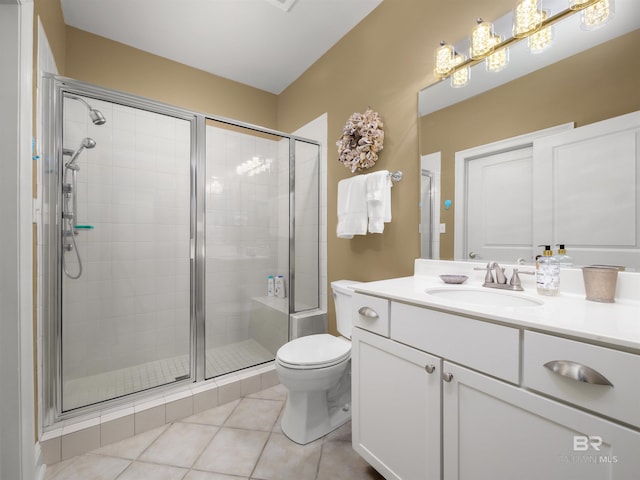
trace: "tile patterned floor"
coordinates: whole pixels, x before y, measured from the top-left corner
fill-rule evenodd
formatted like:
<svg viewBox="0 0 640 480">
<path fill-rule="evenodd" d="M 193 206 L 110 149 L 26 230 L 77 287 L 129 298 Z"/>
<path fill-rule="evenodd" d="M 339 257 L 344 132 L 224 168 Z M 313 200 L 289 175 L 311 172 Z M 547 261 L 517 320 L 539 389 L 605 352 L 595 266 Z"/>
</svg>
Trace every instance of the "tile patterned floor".
<svg viewBox="0 0 640 480">
<path fill-rule="evenodd" d="M 65 382 L 63 392 L 63 405 L 65 411 L 119 397 L 169 383 L 184 375 L 189 375 L 190 361 L 188 354 L 155 361 L 113 371 L 70 380 Z M 235 343 L 207 349 L 205 370 L 207 378 L 211 378 L 269 361 L 274 359 L 274 355 L 254 339 L 248 339 Z"/>
<path fill-rule="evenodd" d="M 44 480 L 307 480 L 384 480 L 381 476 L 354 452 L 351 446 L 351 423 L 347 424 L 323 438 L 304 446 L 293 443 L 280 430 L 280 419 L 286 398 L 286 389 L 280 385 L 262 391 L 94 451 L 48 467 Z"/>
</svg>

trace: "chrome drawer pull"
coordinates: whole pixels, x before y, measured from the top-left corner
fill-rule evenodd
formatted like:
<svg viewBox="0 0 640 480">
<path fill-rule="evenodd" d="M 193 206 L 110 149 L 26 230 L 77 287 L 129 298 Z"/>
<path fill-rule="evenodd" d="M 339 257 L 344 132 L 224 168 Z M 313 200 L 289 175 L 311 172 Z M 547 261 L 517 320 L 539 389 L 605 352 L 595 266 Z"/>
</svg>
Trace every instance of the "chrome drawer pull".
<svg viewBox="0 0 640 480">
<path fill-rule="evenodd" d="M 604 376 L 595 370 L 587 366 L 575 362 L 564 360 L 556 360 L 545 363 L 544 366 L 555 373 L 573 380 L 585 383 L 599 385 L 607 385 L 613 387 L 613 384 Z"/>
<path fill-rule="evenodd" d="M 425 366 L 425 369 L 427 373 L 432 374 L 435 370 L 435 365 L 431 364 Z"/>
<path fill-rule="evenodd" d="M 379 316 L 377 312 L 369 307 L 364 306 L 366 307 L 361 307 L 358 311 L 359 314 L 366 317 L 371 319 L 375 319 L 379 318 Z"/>
<path fill-rule="evenodd" d="M 444 372 L 442 375 L 442 379 L 446 382 L 448 383 L 452 381 L 453 379 L 453 374 L 450 372 Z"/>
</svg>

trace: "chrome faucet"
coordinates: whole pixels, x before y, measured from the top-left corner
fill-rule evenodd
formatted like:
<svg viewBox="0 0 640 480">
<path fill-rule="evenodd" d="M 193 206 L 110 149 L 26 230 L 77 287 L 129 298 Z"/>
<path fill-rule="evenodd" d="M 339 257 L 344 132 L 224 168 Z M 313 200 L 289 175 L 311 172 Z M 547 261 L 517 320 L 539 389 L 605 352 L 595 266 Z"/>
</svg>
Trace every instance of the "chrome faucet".
<svg viewBox="0 0 640 480">
<path fill-rule="evenodd" d="M 492 262 L 490 267 L 494 270 L 495 274 L 495 283 L 500 284 L 505 284 L 507 283 L 507 279 L 504 273 L 504 268 L 500 267 L 500 265 L 496 262 Z"/>
<path fill-rule="evenodd" d="M 534 275 L 534 272 L 524 271 L 519 272 L 514 266 L 511 278 L 508 283 L 504 271 L 506 270 L 496 262 L 493 262 L 489 262 L 486 267 L 486 273 L 483 287 L 493 288 L 517 291 L 522 291 L 524 290 L 518 273 Z"/>
</svg>

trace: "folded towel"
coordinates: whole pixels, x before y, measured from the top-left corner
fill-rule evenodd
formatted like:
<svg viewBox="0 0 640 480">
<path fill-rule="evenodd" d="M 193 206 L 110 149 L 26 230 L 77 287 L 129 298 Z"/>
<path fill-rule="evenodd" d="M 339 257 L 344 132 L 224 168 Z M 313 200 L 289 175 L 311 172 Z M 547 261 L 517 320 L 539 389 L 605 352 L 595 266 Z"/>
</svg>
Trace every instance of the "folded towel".
<svg viewBox="0 0 640 480">
<path fill-rule="evenodd" d="M 367 222 L 366 179 L 366 175 L 359 175 L 348 179 L 341 180 L 338 184 L 338 193 L 337 206 L 338 216 L 337 237 L 349 239 L 356 235 L 365 235 L 367 232 Z"/>
<path fill-rule="evenodd" d="M 371 233 L 383 233 L 384 229 L 384 223 L 391 222 L 391 193 L 392 183 L 388 170 L 383 170 L 366 175 L 366 190 L 368 219 L 368 231 Z"/>
</svg>

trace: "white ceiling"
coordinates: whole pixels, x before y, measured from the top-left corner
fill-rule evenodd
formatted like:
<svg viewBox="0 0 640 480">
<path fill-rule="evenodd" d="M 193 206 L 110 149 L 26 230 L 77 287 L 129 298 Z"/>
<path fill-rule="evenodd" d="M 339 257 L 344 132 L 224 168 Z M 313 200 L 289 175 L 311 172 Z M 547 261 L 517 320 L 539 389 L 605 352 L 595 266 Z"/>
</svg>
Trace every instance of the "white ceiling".
<svg viewBox="0 0 640 480">
<path fill-rule="evenodd" d="M 76 28 L 245 84 L 276 94 L 280 93 L 374 9 L 383 0 L 61 0 L 65 23 Z"/>
</svg>

